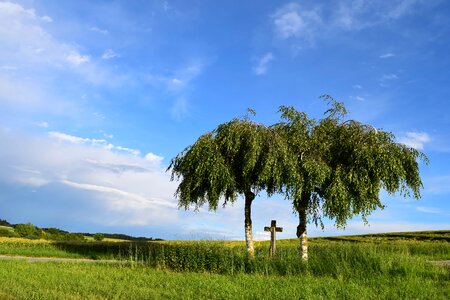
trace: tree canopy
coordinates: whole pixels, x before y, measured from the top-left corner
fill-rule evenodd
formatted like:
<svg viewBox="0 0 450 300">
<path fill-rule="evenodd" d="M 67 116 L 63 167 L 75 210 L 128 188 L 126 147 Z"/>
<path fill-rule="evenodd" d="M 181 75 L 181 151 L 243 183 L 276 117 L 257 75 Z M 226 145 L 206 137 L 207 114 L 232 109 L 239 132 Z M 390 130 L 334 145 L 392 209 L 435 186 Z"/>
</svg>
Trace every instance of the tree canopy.
<svg viewBox="0 0 450 300">
<path fill-rule="evenodd" d="M 328 101 L 329 109 L 325 111 L 325 117 L 319 120 L 308 117 L 304 112 L 300 112 L 291 107 L 280 106 L 281 119 L 279 123 L 269 126 L 254 122 L 247 117 L 234 119 L 199 137 L 193 145 L 189 146 L 172 160 L 168 170 L 172 170 L 171 180 L 182 179 L 176 191 L 180 207 L 187 209 L 192 205 L 197 209 L 203 205 L 208 204 L 210 210 L 216 210 L 222 198 L 224 205 L 236 201 L 239 194 L 245 197 L 244 224 L 248 253 L 253 256 L 251 209 L 252 202 L 259 191 L 265 190 L 270 197 L 275 193 L 284 193 L 292 202 L 294 209 L 299 214 L 299 225 L 297 229 L 302 257 L 307 259 L 306 228 L 308 221 L 323 225 L 322 221 L 323 217 L 335 220 L 336 226 L 344 227 L 348 219 L 359 214 L 366 223 L 366 218 L 373 210 L 384 207 L 379 197 L 381 188 L 392 194 L 398 192 L 406 196 L 420 197 L 421 182 L 418 159 L 427 160 L 426 156 L 419 151 L 396 142 L 393 134 L 354 120 L 347 119 L 347 111 L 343 103 L 337 101 L 327 94 L 323 98 Z"/>
<path fill-rule="evenodd" d="M 269 196 L 277 192 L 282 192 L 286 182 L 290 180 L 296 176 L 294 160 L 292 158 L 292 153 L 284 137 L 273 128 L 251 121 L 247 118 L 237 118 L 222 124 L 212 131 L 200 136 L 194 144 L 188 147 L 172 160 L 168 170 L 172 169 L 172 179 L 182 179 L 175 193 L 179 200 L 179 206 L 188 209 L 191 204 L 197 209 L 207 203 L 210 210 L 216 210 L 222 198 L 225 205 L 236 200 L 239 194 L 245 196 L 245 231 L 248 253 L 253 256 L 253 247 L 251 217 L 251 204 L 259 190 L 265 190 Z"/>
<path fill-rule="evenodd" d="M 356 215 L 360 215 L 366 223 L 366 218 L 373 210 L 384 207 L 379 197 L 381 188 L 392 194 L 398 192 L 406 196 L 420 197 L 420 189 L 422 185 L 419 172 L 418 158 L 427 162 L 426 156 L 419 151 L 396 142 L 393 134 L 353 120 L 346 120 L 347 111 L 344 105 L 329 96 L 323 96 L 331 107 L 325 113 L 325 117 L 320 120 L 310 119 L 305 113 L 296 111 L 293 107 L 280 107 L 282 121 L 274 126 L 285 138 L 291 149 L 296 155 L 297 174 L 295 181 L 287 182 L 286 197 L 292 200 L 294 208 L 299 215 L 300 221 L 296 232 L 300 238 L 303 233 L 306 244 L 306 229 L 307 219 L 323 226 L 322 217 L 334 219 L 337 227 L 344 227 L 348 219 Z"/>
</svg>

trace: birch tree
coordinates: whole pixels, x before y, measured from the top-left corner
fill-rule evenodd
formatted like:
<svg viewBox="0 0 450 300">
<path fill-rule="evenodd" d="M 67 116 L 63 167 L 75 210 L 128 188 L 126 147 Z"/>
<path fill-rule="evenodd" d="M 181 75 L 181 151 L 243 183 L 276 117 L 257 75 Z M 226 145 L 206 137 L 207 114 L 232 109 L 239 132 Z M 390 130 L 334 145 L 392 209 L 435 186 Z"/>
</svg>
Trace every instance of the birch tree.
<svg viewBox="0 0 450 300">
<path fill-rule="evenodd" d="M 384 208 L 379 196 L 381 188 L 391 194 L 398 193 L 420 199 L 421 182 L 418 159 L 428 163 L 427 157 L 420 151 L 396 142 L 393 134 L 354 120 L 346 120 L 347 112 L 345 106 L 330 96 L 323 96 L 331 107 L 325 113 L 326 117 L 320 120 L 310 119 L 305 113 L 296 111 L 293 107 L 280 107 L 282 121 L 273 127 L 285 137 L 291 149 L 296 155 L 296 174 L 295 181 L 287 181 L 286 197 L 292 200 L 293 206 L 299 217 L 299 224 L 297 228 L 297 236 L 300 242 L 300 256 L 307 260 L 307 235 L 306 230 L 308 221 L 323 226 L 322 217 L 334 219 L 336 227 L 345 227 L 346 221 L 356 215 L 360 215 L 366 224 L 368 214 L 379 208 Z"/>
<path fill-rule="evenodd" d="M 223 206 L 236 201 L 239 195 L 243 196 L 245 202 L 244 215 L 244 226 L 247 251 L 249 256 L 254 256 L 254 250 L 252 234 L 251 206 L 258 192 L 265 190 L 269 196 L 277 192 L 282 192 L 284 186 L 296 176 L 294 155 L 283 136 L 273 128 L 251 121 L 247 118 L 237 118 L 222 124 L 212 131 L 200 136 L 194 144 L 189 146 L 172 160 L 168 170 L 172 171 L 172 180 L 181 180 L 175 194 L 178 199 L 179 206 L 187 209 L 192 205 L 197 209 L 207 203 L 210 210 L 216 211 L 221 201 L 223 201 Z"/>
</svg>

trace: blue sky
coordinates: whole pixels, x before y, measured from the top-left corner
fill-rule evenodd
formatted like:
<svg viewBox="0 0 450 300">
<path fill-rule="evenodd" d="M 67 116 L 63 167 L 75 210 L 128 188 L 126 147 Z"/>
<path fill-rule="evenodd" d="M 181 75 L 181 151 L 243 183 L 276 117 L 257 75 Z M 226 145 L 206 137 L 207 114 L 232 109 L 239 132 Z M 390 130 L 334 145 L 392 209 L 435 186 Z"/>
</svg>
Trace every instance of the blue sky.
<svg viewBox="0 0 450 300">
<path fill-rule="evenodd" d="M 243 116 L 249 106 L 257 111 L 256 121 L 271 125 L 278 120 L 277 108 L 281 105 L 291 105 L 319 119 L 326 107 L 317 97 L 328 93 L 345 103 L 351 117 L 395 133 L 398 141 L 424 151 L 430 158 L 430 165 L 420 167 L 425 187 L 420 201 L 381 194 L 387 209 L 373 213 L 366 227 L 358 217 L 350 220 L 345 231 L 334 229 L 333 221 L 325 220 L 325 231 L 309 226 L 311 236 L 450 228 L 450 61 L 450 3 L 444 0 L 336 1 L 53 1 L 29 0 L 13 2 L 0 2 L 0 187 L 0 217 L 14 223 L 31 222 L 42 227 L 57 227 L 71 231 L 116 232 L 174 239 L 198 239 L 203 238 L 244 239 L 242 201 L 213 213 L 205 209 L 198 212 L 178 210 L 173 195 L 176 185 L 165 171 L 172 157 L 194 142 L 200 135 L 237 116 Z M 278 195 L 269 200 L 262 193 L 253 204 L 254 235 L 258 238 L 268 238 L 262 229 L 273 219 L 286 229 L 279 237 L 294 237 L 297 221 L 288 202 Z"/>
</svg>

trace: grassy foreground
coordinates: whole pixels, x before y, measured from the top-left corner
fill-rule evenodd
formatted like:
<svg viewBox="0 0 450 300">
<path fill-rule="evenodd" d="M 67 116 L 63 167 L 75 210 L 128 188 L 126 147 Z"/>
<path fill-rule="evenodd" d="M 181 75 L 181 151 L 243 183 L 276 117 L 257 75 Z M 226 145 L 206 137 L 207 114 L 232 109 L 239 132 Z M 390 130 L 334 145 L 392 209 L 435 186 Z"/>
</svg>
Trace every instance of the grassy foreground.
<svg viewBox="0 0 450 300">
<path fill-rule="evenodd" d="M 258 243 L 255 259 L 247 259 L 242 243 L 232 242 L 162 242 L 140 243 L 60 243 L 0 238 L 0 254 L 18 255 L 116 259 L 123 262 L 112 264 L 102 264 L 39 262 L 0 260 L 0 299 L 188 299 L 450 299 L 450 268 L 431 264 L 430 260 L 450 260 L 449 231 L 427 233 L 414 233 L 312 239 L 310 245 L 310 259 L 307 264 L 297 259 L 297 241 L 283 240 L 278 243 L 278 257 L 274 259 L 267 258 L 268 248 L 267 243 Z"/>
<path fill-rule="evenodd" d="M 393 276 L 341 277 L 308 275 L 304 276 L 271 276 L 240 274 L 234 276 L 203 273 L 180 273 L 161 271 L 141 266 L 134 267 L 99 264 L 47 263 L 28 263 L 24 261 L 0 261 L 0 299 L 168 299 L 449 299 L 450 295 L 448 279 L 440 268 L 432 267 L 426 274 L 407 276 Z"/>
</svg>

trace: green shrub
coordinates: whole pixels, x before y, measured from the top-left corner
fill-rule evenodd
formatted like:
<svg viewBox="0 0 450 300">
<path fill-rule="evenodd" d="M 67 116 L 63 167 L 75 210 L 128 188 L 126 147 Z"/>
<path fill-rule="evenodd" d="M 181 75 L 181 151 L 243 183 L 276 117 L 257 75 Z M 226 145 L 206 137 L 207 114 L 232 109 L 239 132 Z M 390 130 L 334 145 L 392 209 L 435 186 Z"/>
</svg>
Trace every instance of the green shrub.
<svg viewBox="0 0 450 300">
<path fill-rule="evenodd" d="M 12 228 L 10 229 L 4 227 L 0 227 L 0 236 L 5 237 L 17 237 L 19 236 Z"/>
<path fill-rule="evenodd" d="M 101 241 L 105 238 L 104 234 L 100 233 L 97 233 L 93 235 L 94 240 L 97 241 Z"/>
<path fill-rule="evenodd" d="M 28 224 L 19 224 L 15 225 L 15 232 L 21 237 L 32 239 L 37 239 L 44 238 L 46 234 L 42 230 L 30 223 L 26 223 Z"/>
</svg>

